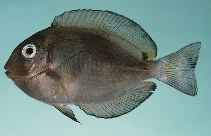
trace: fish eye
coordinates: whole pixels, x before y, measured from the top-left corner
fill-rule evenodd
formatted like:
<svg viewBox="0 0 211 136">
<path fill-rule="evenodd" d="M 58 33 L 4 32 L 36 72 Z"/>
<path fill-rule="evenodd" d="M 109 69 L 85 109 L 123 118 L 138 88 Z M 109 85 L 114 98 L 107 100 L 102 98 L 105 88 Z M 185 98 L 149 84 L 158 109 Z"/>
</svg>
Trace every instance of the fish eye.
<svg viewBox="0 0 211 136">
<path fill-rule="evenodd" d="M 29 59 L 34 57 L 36 54 L 37 50 L 35 45 L 31 43 L 26 45 L 22 48 L 22 54 L 25 58 Z"/>
</svg>

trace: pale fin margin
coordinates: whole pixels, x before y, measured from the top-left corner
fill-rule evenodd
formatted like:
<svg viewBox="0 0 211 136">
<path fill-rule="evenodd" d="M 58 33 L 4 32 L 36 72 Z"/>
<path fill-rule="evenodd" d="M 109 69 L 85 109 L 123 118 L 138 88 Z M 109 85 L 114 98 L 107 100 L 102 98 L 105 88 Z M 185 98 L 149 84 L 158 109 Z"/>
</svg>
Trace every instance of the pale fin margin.
<svg viewBox="0 0 211 136">
<path fill-rule="evenodd" d="M 68 12 L 64 12 L 64 13 L 58 16 L 56 16 L 51 26 L 54 27 L 64 27 L 77 28 L 88 29 L 93 30 L 97 32 L 100 31 L 103 37 L 105 35 L 102 33 L 106 33 L 117 36 L 127 41 L 132 44 L 135 48 L 141 52 L 144 52 L 147 56 L 148 59 L 153 59 L 156 57 L 157 53 L 157 48 L 155 43 L 143 28 L 135 22 L 123 16 L 110 11 L 93 10 L 89 10 L 83 9 L 85 10 L 73 10 Z"/>
<path fill-rule="evenodd" d="M 156 84 L 152 82 L 144 82 L 143 86 L 139 89 L 132 92 L 121 97 L 110 101 L 98 103 L 92 102 L 94 103 L 82 103 L 78 105 L 83 111 L 89 115 L 95 116 L 99 118 L 112 118 L 120 116 L 125 114 L 131 111 L 137 107 L 142 103 L 148 98 L 150 97 L 156 88 Z"/>
<path fill-rule="evenodd" d="M 199 42 L 195 42 L 197 43 L 193 43 L 183 48 L 176 52 L 166 56 L 160 59 L 161 63 L 161 75 L 157 76 L 157 79 L 171 86 L 184 93 L 188 95 L 194 96 L 197 95 L 197 84 L 195 74 L 195 66 L 196 66 L 201 46 L 200 47 L 201 43 Z"/>
</svg>

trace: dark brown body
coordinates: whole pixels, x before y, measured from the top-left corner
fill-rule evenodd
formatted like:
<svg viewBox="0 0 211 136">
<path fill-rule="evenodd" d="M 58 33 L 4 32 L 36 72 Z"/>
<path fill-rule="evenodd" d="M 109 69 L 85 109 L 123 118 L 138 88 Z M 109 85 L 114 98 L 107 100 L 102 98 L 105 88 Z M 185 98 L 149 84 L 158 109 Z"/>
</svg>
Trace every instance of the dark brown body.
<svg viewBox="0 0 211 136">
<path fill-rule="evenodd" d="M 73 104 L 78 106 L 89 115 L 92 115 L 101 118 L 114 118 L 125 114 L 131 111 L 137 107 L 153 94 L 156 88 L 156 84 L 146 80 L 152 78 L 157 79 L 165 83 L 186 94 L 193 96 L 197 94 L 197 85 L 194 72 L 200 49 L 200 42 L 193 43 L 177 51 L 157 60 L 154 60 L 157 54 L 157 47 L 155 43 L 143 28 L 133 21 L 123 16 L 110 11 L 90 10 L 73 10 L 56 16 L 50 27 L 41 31 L 36 33 L 18 45 L 14 50 L 10 58 L 6 63 L 5 68 L 7 76 L 13 80 L 16 85 L 28 95 L 36 99 L 54 106 L 57 109 L 65 115 L 77 122 L 78 122 L 73 112 L 68 106 L 68 104 Z"/>
<path fill-rule="evenodd" d="M 45 37 L 45 44 L 48 51 L 46 62 L 45 70 L 39 74 L 32 78 L 27 78 L 22 80 L 18 79 L 17 84 L 24 92 L 32 97 L 50 104 L 55 103 L 72 103 L 76 104 L 79 102 L 90 102 L 113 99 L 140 87 L 145 79 L 153 78 L 153 72 L 156 67 L 157 62 L 144 60 L 142 59 L 136 58 L 130 53 L 120 47 L 118 42 L 114 43 L 96 34 L 90 34 L 89 32 L 82 30 L 48 28 L 48 29 L 39 32 L 32 37 L 36 39 L 39 37 Z M 25 43 L 34 39 L 28 38 Z M 123 43 L 127 44 L 125 40 Z"/>
</svg>

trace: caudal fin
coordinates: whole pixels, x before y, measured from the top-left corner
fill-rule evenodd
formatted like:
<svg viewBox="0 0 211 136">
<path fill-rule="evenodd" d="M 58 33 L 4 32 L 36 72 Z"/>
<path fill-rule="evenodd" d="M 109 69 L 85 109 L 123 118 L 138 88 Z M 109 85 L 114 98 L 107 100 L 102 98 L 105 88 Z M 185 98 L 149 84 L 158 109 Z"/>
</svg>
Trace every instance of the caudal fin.
<svg viewBox="0 0 211 136">
<path fill-rule="evenodd" d="M 195 76 L 195 67 L 197 63 L 198 58 L 200 49 L 201 47 L 201 43 L 199 42 L 194 43 L 190 44 L 176 52 L 168 55 L 160 59 L 159 59 L 161 63 L 160 64 L 161 72 L 159 76 L 157 76 L 157 79 L 171 86 L 184 93 L 188 95 L 194 96 L 197 95 L 197 84 Z"/>
</svg>

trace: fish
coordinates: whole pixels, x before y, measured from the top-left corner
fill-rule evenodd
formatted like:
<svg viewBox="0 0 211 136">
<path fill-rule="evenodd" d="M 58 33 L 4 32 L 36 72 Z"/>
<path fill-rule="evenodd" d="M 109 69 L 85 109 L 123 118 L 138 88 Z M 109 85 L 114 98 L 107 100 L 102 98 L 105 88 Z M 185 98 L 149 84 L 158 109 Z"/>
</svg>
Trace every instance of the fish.
<svg viewBox="0 0 211 136">
<path fill-rule="evenodd" d="M 168 85 L 185 94 L 192 96 L 196 96 L 198 91 L 195 70 L 201 46 L 201 42 L 195 42 L 188 45 L 179 50 L 161 58 L 155 59 L 157 55 L 157 46 L 147 32 L 138 24 L 132 20 L 122 15 L 109 11 L 85 9 L 79 9 L 77 10 L 67 11 L 60 15 L 56 16 L 49 27 L 37 32 L 19 44 L 13 51 L 10 57 L 4 66 L 7 77 L 11 79 L 17 87 L 30 97 L 54 107 L 66 116 L 75 121 L 80 123 L 71 109 L 70 105 L 76 105 L 88 115 L 94 116 L 98 118 L 114 118 L 128 113 L 135 109 L 153 94 L 157 87 L 154 82 L 148 81 L 151 79 L 156 79 Z"/>
</svg>

